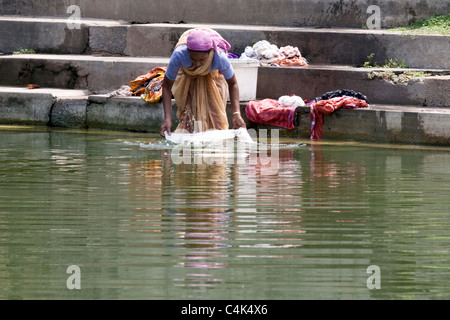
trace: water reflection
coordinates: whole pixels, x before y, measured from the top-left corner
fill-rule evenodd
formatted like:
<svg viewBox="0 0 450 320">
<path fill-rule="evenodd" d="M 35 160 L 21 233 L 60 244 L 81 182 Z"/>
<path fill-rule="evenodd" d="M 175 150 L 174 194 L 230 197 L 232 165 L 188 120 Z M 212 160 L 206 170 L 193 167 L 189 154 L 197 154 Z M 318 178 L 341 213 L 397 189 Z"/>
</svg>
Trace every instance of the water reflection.
<svg viewBox="0 0 450 320">
<path fill-rule="evenodd" d="M 261 263 L 265 265 L 269 260 L 282 261 L 288 259 L 299 266 L 306 264 L 302 271 L 321 265 L 324 258 L 334 254 L 330 250 L 321 248 L 322 240 L 307 237 L 308 224 L 314 231 L 315 217 L 311 222 L 305 221 L 304 214 L 313 207 L 327 207 L 332 214 L 343 213 L 347 210 L 329 202 L 329 196 L 333 197 L 334 189 L 358 190 L 365 181 L 365 167 L 352 163 L 343 166 L 333 160 L 324 161 L 322 146 L 311 146 L 294 149 L 280 149 L 277 159 L 280 163 L 279 170 L 268 176 L 263 170 L 267 163 L 262 161 L 240 163 L 225 161 L 217 161 L 213 164 L 191 162 L 178 164 L 173 163 L 170 149 L 161 151 L 160 176 L 155 176 L 155 165 L 148 161 L 134 166 L 133 181 L 142 181 L 140 177 L 151 177 L 151 184 L 161 186 L 158 190 L 158 195 L 153 191 L 147 195 L 153 199 L 157 198 L 166 219 L 171 220 L 172 242 L 167 246 L 184 249 L 173 266 L 185 268 L 185 272 L 179 273 L 173 280 L 175 286 L 216 287 L 220 287 L 233 284 L 233 279 L 226 275 L 236 272 L 236 261 L 243 271 Z M 292 279 L 290 274 L 286 274 L 273 285 L 275 291 L 294 279 L 295 275 Z M 343 218 L 334 218 L 336 223 L 365 222 L 365 220 Z M 361 263 L 361 259 L 350 259 L 344 263 Z M 359 250 L 350 249 L 346 249 L 346 255 L 350 255 Z M 305 246 L 306 239 L 306 251 L 292 251 Z M 261 273 L 263 278 L 272 276 L 263 273 L 273 270 L 266 270 Z M 344 272 L 345 278 L 354 277 L 352 272 L 350 276 Z M 316 249 L 313 255 L 307 253 L 312 249 Z M 138 187 L 135 193 L 142 197 Z M 149 184 L 143 183 L 144 188 Z M 369 261 L 364 259 L 365 265 Z"/>
<path fill-rule="evenodd" d="M 282 258 L 293 255 L 284 253 L 253 254 L 248 251 L 254 249 L 259 251 L 265 249 L 292 248 L 301 246 L 302 237 L 298 236 L 306 232 L 301 226 L 301 197 L 283 191 L 288 186 L 297 185 L 301 173 L 298 161 L 293 158 L 293 150 L 280 150 L 280 157 L 285 165 L 275 174 L 270 176 L 262 172 L 267 165 L 267 161 L 256 161 L 252 164 L 248 161 L 243 163 L 237 159 L 233 162 L 225 158 L 216 160 L 212 165 L 198 160 L 187 163 L 173 164 L 171 150 L 160 150 L 160 161 L 133 162 L 130 167 L 135 196 L 141 200 L 147 197 L 154 203 L 159 203 L 164 214 L 161 219 L 170 219 L 172 240 L 168 247 L 185 249 L 173 266 L 186 268 L 185 276 L 174 278 L 175 286 L 217 286 L 229 280 L 208 273 L 208 269 L 220 269 L 227 268 L 231 260 L 265 257 Z M 228 249 L 232 247 L 239 250 L 232 254 Z"/>
<path fill-rule="evenodd" d="M 138 140 L 151 139 L 145 136 L 127 139 L 111 134 L 9 131 L 0 133 L 0 298 L 179 299 L 368 299 L 450 298 L 449 284 L 450 204 L 449 197 L 450 153 L 446 150 L 335 144 L 298 145 L 279 149 L 277 170 L 267 172 L 267 161 L 250 162 L 252 153 L 245 162 L 233 161 L 174 163 L 170 149 L 158 141 L 156 149 L 145 147 Z M 74 263 L 82 269 L 82 289 L 78 292 L 68 291 L 66 268 Z M 367 286 L 367 267 L 377 265 L 381 270 L 381 290 L 370 290 Z"/>
</svg>

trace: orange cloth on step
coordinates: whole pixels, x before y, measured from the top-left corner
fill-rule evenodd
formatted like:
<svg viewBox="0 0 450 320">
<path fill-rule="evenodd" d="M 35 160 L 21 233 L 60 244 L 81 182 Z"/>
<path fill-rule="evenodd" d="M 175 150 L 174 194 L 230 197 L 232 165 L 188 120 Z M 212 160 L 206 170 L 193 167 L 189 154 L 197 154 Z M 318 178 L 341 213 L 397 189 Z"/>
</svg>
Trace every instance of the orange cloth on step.
<svg viewBox="0 0 450 320">
<path fill-rule="evenodd" d="M 141 96 L 146 102 L 153 103 L 157 102 L 161 99 L 162 95 L 162 82 L 165 75 L 166 67 L 156 67 L 150 71 L 146 74 L 138 77 L 134 80 L 130 82 L 130 90 L 134 96 Z"/>
</svg>

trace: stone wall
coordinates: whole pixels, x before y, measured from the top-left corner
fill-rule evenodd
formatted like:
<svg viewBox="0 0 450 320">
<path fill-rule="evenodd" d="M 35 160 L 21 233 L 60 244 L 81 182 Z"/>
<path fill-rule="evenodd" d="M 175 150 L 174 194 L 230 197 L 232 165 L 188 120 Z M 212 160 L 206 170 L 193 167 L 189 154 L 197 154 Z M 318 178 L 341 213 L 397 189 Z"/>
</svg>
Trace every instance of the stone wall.
<svg viewBox="0 0 450 320">
<path fill-rule="evenodd" d="M 0 0 L 0 15 L 56 16 L 63 17 L 69 17 L 75 12 L 66 10 L 72 5 L 76 5 L 81 9 L 80 13 L 83 18 L 113 19 L 139 23 L 156 23 L 160 22 L 179 23 L 217 23 L 259 25 L 299 26 L 338 27 L 351 27 L 360 28 L 366 25 L 367 20 L 373 12 L 366 13 L 369 6 L 374 5 L 380 7 L 381 28 L 386 28 L 406 25 L 421 18 L 426 18 L 434 14 L 442 15 L 450 12 L 450 2 L 446 1 L 416 0 L 328 0 L 253 0 L 249 1 L 235 0 L 163 0 L 159 1 L 139 0 Z"/>
</svg>

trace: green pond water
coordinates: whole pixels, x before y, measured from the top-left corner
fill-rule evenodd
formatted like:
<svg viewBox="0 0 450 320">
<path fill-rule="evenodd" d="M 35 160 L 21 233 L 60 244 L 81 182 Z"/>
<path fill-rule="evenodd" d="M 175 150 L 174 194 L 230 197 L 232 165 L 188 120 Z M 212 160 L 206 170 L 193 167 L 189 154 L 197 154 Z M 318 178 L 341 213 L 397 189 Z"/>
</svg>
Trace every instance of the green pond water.
<svg viewBox="0 0 450 320">
<path fill-rule="evenodd" d="M 353 143 L 317 143 L 286 141 L 264 153 L 262 148 L 214 155 L 193 149 L 191 161 L 174 161 L 174 147 L 157 135 L 117 132 L 71 131 L 43 128 L 0 127 L 0 299 L 275 299 L 450 299 L 450 149 L 443 148 L 369 145 Z"/>
</svg>

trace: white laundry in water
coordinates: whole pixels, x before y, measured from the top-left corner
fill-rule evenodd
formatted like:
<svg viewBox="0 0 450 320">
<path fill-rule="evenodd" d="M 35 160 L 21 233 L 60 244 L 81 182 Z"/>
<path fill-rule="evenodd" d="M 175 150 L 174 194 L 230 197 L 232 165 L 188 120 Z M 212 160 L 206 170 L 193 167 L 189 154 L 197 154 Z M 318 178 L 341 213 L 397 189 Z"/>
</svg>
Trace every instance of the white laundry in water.
<svg viewBox="0 0 450 320">
<path fill-rule="evenodd" d="M 176 144 L 187 144 L 198 145 L 220 143 L 224 143 L 222 141 L 237 138 L 237 142 L 242 142 L 250 144 L 257 144 L 251 137 L 248 132 L 245 128 L 238 128 L 240 129 L 220 130 L 210 130 L 202 132 L 194 133 L 173 133 L 170 135 L 165 131 L 165 138 L 169 141 Z"/>
</svg>

